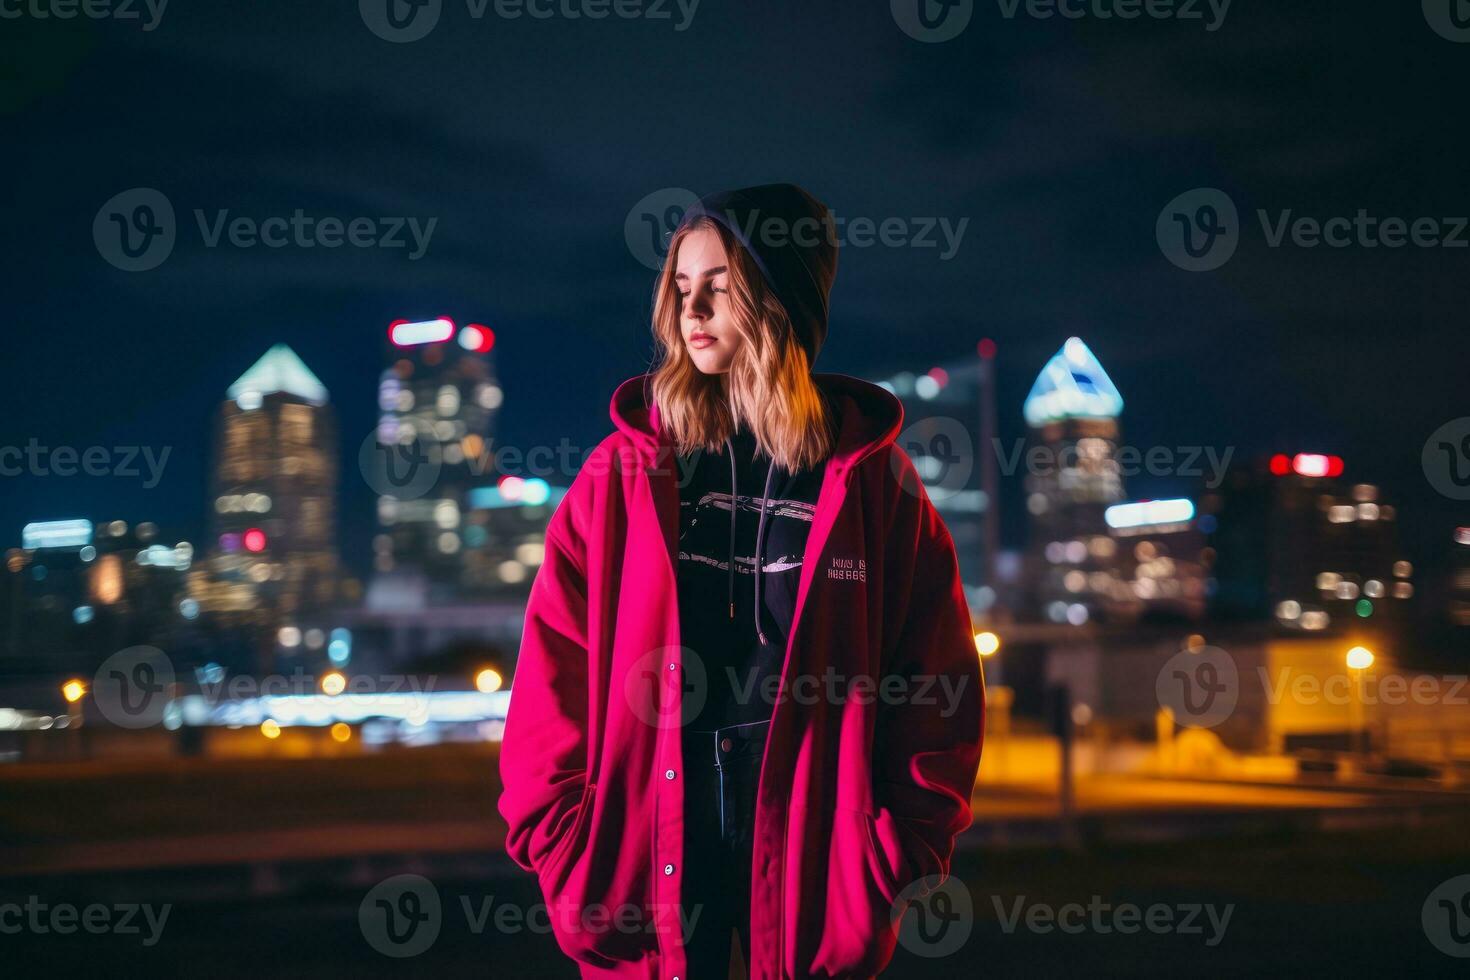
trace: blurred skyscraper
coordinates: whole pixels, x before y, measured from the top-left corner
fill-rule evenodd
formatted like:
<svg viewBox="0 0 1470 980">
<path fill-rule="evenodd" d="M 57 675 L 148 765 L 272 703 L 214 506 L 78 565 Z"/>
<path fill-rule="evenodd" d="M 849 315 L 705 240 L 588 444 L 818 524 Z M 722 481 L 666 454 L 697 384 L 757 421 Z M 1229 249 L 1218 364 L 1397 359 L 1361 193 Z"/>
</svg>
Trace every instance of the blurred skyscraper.
<svg viewBox="0 0 1470 980">
<path fill-rule="evenodd" d="M 11 657 L 56 669 L 73 669 L 86 666 L 119 649 L 139 643 L 165 644 L 177 649 L 199 613 L 198 604 L 185 595 L 185 579 L 195 552 L 189 541 L 168 545 L 158 541 L 159 528 L 150 521 L 134 525 L 116 519 L 95 525 L 87 518 L 30 523 L 22 531 L 22 547 L 8 550 L 0 598 L 0 622 L 4 622 L 0 658 Z"/>
<path fill-rule="evenodd" d="M 492 363 L 493 332 L 475 323 L 458 328 L 446 317 L 416 322 L 398 321 L 389 328 L 388 346 L 389 365 L 379 379 L 377 443 L 395 475 L 391 492 L 382 492 L 377 505 L 379 532 L 374 541 L 375 583 L 368 596 L 372 604 L 440 604 L 455 601 L 468 586 L 485 579 L 484 532 L 467 520 L 471 491 L 496 479 L 491 452 L 494 419 L 504 399 Z"/>
<path fill-rule="evenodd" d="M 963 583 L 972 609 L 982 613 L 994 603 L 993 584 L 987 581 L 985 521 L 993 503 L 983 489 L 976 454 L 991 451 L 980 443 L 975 427 L 980 415 L 982 368 L 974 364 L 932 368 L 921 375 L 905 371 L 876 382 L 901 400 L 905 417 L 898 445 L 908 454 L 935 507 L 940 511 L 954 541 Z"/>
<path fill-rule="evenodd" d="M 338 474 L 337 428 L 326 388 L 287 345 L 277 343 L 231 385 L 218 412 L 212 497 L 213 537 L 209 568 L 194 575 L 194 593 L 207 613 L 242 613 L 248 621 L 264 625 L 330 604 L 338 598 L 339 566 L 336 533 Z"/>
<path fill-rule="evenodd" d="M 1452 537 L 1452 553 L 1449 595 L 1446 606 L 1447 619 L 1455 628 L 1470 628 L 1470 527 L 1461 526 L 1454 529 Z"/>
<path fill-rule="evenodd" d="M 1396 507 L 1384 501 L 1377 485 L 1343 481 L 1344 462 L 1336 456 L 1301 453 L 1293 455 L 1278 454 L 1260 464 L 1233 467 L 1221 488 L 1204 499 L 1202 507 L 1215 523 L 1209 542 L 1217 554 L 1215 609 L 1230 618 L 1273 619 L 1288 630 L 1312 633 L 1349 627 L 1357 630 L 1400 626 L 1406 618 L 1406 604 L 1415 595 L 1414 568 L 1399 549 Z"/>
<path fill-rule="evenodd" d="M 1114 590 L 1116 545 L 1109 533 L 1106 510 L 1124 499 L 1124 487 L 1116 456 L 1123 399 L 1097 358 L 1081 339 L 1073 336 L 1043 367 L 1024 403 L 1024 415 L 1031 434 L 1032 448 L 1026 456 L 1026 503 L 1031 525 L 1029 564 L 1034 603 L 1050 621 L 1079 625 L 1094 617 Z"/>
</svg>

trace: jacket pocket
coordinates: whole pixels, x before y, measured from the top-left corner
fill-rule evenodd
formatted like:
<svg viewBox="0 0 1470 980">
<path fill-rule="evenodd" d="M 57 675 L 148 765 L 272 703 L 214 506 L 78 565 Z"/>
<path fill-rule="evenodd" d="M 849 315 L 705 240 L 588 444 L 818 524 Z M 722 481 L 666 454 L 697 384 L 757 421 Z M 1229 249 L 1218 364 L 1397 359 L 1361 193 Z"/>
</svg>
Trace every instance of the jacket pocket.
<svg viewBox="0 0 1470 980">
<path fill-rule="evenodd" d="M 582 838 L 589 820 L 596 786 L 592 783 L 587 783 L 581 793 L 572 827 L 563 840 L 559 841 L 545 859 L 537 872 L 544 882 L 556 882 L 562 878 L 561 872 L 567 856 Z"/>
<path fill-rule="evenodd" d="M 871 863 L 874 878 L 882 895 L 890 904 L 894 902 L 901 888 L 900 876 L 887 855 L 887 849 L 882 845 L 876 820 L 871 814 L 864 814 L 863 818 L 867 836 L 868 848 L 868 858 Z"/>
<path fill-rule="evenodd" d="M 870 814 L 856 809 L 838 808 L 830 812 L 821 857 L 809 864 L 812 883 L 822 882 L 819 903 L 815 888 L 812 894 L 812 920 L 807 927 L 818 940 L 804 975 L 816 977 L 873 977 L 890 961 L 897 938 L 892 905 L 898 893 L 897 876 L 881 844 L 881 831 Z"/>
</svg>

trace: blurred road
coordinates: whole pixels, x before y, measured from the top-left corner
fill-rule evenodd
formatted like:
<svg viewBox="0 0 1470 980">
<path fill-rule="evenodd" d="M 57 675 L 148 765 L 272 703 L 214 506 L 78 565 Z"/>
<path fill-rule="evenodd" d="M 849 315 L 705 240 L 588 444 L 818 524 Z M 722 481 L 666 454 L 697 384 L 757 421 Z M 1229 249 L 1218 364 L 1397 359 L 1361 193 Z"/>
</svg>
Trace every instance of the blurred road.
<svg viewBox="0 0 1470 980">
<path fill-rule="evenodd" d="M 496 928 L 485 912 L 508 905 L 524 912 L 540 902 L 535 884 L 503 857 L 493 746 L 445 746 L 329 759 L 190 760 L 22 765 L 0 768 L 0 952 L 28 969 L 5 975 L 95 975 L 100 963 L 108 976 L 263 978 L 397 976 L 573 977 L 548 934 L 529 928 Z M 1425 785 L 1344 787 L 1098 776 L 1078 782 L 1074 819 L 1060 820 L 1056 787 L 1038 783 L 981 784 L 975 796 L 976 826 L 962 838 L 955 866 L 973 907 L 973 932 L 959 950 L 937 961 L 902 948 L 889 977 L 932 977 L 936 970 L 995 977 L 1077 972 L 1092 976 L 1236 975 L 1245 971 L 1447 974 L 1462 963 L 1433 949 L 1420 922 L 1421 907 L 1436 884 L 1470 870 L 1470 796 Z M 441 898 L 441 929 L 430 947 L 412 958 L 390 959 L 370 946 L 358 916 L 366 894 L 381 881 L 406 872 L 426 876 Z M 1231 908 L 1228 926 L 1212 945 L 1203 934 L 1045 929 L 1013 918 L 1038 904 L 1054 909 L 1069 904 Z M 170 911 L 155 945 L 138 936 L 6 927 L 6 902 L 114 906 L 144 903 Z"/>
</svg>

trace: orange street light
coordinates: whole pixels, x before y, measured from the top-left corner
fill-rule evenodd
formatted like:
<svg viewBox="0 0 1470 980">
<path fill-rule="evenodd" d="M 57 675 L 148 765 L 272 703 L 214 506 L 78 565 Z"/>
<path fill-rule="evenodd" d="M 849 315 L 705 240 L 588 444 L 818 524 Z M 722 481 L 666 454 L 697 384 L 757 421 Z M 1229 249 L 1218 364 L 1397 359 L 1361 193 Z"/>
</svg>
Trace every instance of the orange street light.
<svg viewBox="0 0 1470 980">
<path fill-rule="evenodd" d="M 1365 670 L 1373 665 L 1375 657 L 1371 650 L 1363 646 L 1354 646 L 1346 652 L 1346 665 L 1352 670 Z"/>
</svg>

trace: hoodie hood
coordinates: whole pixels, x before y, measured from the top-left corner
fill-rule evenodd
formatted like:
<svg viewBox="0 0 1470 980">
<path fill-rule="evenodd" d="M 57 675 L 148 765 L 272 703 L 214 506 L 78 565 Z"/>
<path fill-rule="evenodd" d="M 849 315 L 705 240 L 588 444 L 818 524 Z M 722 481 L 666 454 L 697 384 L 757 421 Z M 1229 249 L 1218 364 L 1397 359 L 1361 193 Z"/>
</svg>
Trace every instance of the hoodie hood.
<svg viewBox="0 0 1470 980">
<path fill-rule="evenodd" d="M 809 364 L 814 364 L 828 330 L 829 296 L 837 270 L 838 250 L 835 223 L 828 207 L 797 185 L 785 183 L 756 186 L 708 195 L 689 208 L 681 221 L 681 228 L 702 215 L 720 223 L 738 239 L 755 260 L 767 284 L 779 298 L 791 320 L 799 343 L 806 350 Z"/>
<path fill-rule="evenodd" d="M 904 408 L 896 396 L 875 384 L 846 375 L 815 373 L 813 379 L 832 407 L 839 431 L 832 461 L 840 469 L 852 468 L 869 456 L 894 443 L 902 426 Z M 648 464 L 657 460 L 660 449 L 668 444 L 658 423 L 657 407 L 652 400 L 651 375 L 634 376 L 618 386 L 611 400 L 609 414 L 616 428 L 630 439 Z"/>
</svg>

